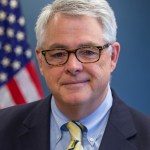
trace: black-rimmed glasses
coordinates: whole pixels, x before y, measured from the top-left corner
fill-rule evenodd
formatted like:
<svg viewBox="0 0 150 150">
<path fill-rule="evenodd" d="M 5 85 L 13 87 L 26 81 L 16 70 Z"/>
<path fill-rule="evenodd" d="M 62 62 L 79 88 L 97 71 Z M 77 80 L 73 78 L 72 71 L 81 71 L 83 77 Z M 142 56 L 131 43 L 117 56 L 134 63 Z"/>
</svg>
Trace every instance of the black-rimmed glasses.
<svg viewBox="0 0 150 150">
<path fill-rule="evenodd" d="M 71 53 L 74 53 L 78 61 L 82 63 L 92 63 L 97 62 L 100 58 L 100 57 L 102 50 L 103 50 L 109 47 L 111 45 L 108 43 L 102 46 L 84 46 L 73 50 L 69 50 L 62 48 L 56 48 L 48 50 L 43 50 L 43 48 L 41 52 L 43 56 L 44 56 L 47 63 L 47 64 L 55 66 L 64 65 L 68 60 Z"/>
</svg>

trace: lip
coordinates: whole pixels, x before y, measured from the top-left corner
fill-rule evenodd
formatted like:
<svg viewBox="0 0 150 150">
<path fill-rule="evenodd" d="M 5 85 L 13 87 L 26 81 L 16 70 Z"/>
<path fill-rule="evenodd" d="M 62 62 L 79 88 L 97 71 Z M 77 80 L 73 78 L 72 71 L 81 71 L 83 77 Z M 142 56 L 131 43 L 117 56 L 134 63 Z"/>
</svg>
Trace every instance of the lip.
<svg viewBox="0 0 150 150">
<path fill-rule="evenodd" d="M 77 81 L 68 81 L 61 83 L 63 84 L 60 84 L 65 86 L 66 84 L 66 86 L 69 85 L 76 85 L 83 84 L 89 82 L 89 80 L 79 80 Z"/>
</svg>

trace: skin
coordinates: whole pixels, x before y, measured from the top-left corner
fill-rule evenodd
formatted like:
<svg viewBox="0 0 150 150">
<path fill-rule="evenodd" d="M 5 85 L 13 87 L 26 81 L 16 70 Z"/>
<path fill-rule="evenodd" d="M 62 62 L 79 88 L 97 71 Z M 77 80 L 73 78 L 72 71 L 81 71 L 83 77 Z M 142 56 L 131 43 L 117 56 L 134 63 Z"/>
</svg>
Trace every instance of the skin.
<svg viewBox="0 0 150 150">
<path fill-rule="evenodd" d="M 112 44 L 113 52 L 111 56 L 107 48 L 102 53 L 99 62 L 85 64 L 78 61 L 72 52 L 68 61 L 65 65 L 59 66 L 52 66 L 47 64 L 44 58 L 41 54 L 39 48 L 36 48 L 36 54 L 40 69 L 41 73 L 44 77 L 48 86 L 54 97 L 57 106 L 62 113 L 72 120 L 78 121 L 94 112 L 97 108 L 103 101 L 106 96 L 108 89 L 108 85 L 110 78 L 111 73 L 112 73 L 116 66 L 119 54 L 120 48 L 119 43 L 115 42 Z M 95 18 L 87 16 L 66 16 L 61 14 L 57 14 L 53 19 L 49 21 L 46 28 L 45 36 L 42 49 L 48 49 L 54 47 L 64 47 L 68 49 L 72 50 L 81 46 L 82 45 L 102 45 L 106 44 L 102 36 L 102 30 L 101 26 Z"/>
</svg>

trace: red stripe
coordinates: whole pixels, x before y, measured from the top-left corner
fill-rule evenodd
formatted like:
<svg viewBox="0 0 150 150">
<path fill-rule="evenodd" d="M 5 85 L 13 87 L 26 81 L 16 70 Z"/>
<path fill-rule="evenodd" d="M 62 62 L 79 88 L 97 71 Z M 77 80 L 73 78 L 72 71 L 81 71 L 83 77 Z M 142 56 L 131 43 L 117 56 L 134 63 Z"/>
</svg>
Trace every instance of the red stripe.
<svg viewBox="0 0 150 150">
<path fill-rule="evenodd" d="M 44 96 L 42 88 L 39 77 L 38 76 L 35 66 L 34 67 L 32 60 L 31 62 L 27 64 L 26 68 L 28 71 L 32 80 L 35 85 L 36 88 L 38 92 L 40 97 L 43 98 Z"/>
<path fill-rule="evenodd" d="M 14 79 L 12 78 L 6 85 L 8 88 L 12 96 L 15 103 L 18 104 L 26 103 L 26 102 L 20 90 L 19 89 L 19 88 Z"/>
</svg>

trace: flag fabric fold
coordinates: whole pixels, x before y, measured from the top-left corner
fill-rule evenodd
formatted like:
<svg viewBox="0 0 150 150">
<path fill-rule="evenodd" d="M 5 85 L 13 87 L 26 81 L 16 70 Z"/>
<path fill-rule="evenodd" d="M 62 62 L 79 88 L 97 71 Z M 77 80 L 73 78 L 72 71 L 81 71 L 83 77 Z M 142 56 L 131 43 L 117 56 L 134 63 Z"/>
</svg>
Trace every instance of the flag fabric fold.
<svg viewBox="0 0 150 150">
<path fill-rule="evenodd" d="M 25 20 L 21 12 L 21 10 L 20 5 L 18 0 L 1 0 L 0 3 L 0 108 L 3 108 L 18 104 L 27 103 L 36 100 L 40 99 L 43 97 L 43 93 L 39 78 L 33 61 L 32 52 L 30 48 L 29 44 L 27 40 L 27 36 L 25 30 Z"/>
</svg>

